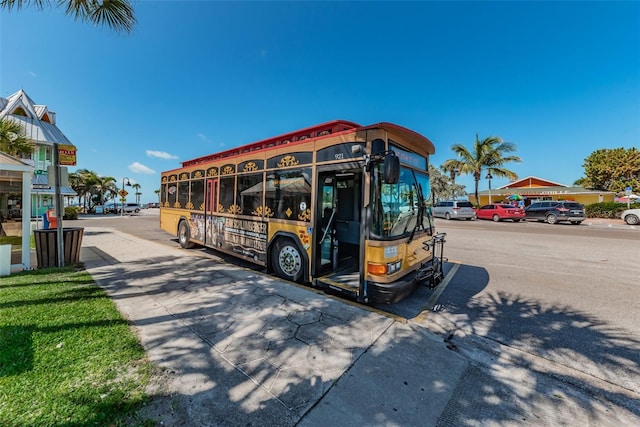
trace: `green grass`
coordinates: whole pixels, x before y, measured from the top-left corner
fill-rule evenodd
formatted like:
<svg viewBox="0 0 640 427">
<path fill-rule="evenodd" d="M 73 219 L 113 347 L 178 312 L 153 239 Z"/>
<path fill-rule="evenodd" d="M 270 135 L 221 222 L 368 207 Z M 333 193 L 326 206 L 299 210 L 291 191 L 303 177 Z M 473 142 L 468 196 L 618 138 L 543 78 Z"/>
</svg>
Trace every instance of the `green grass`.
<svg viewBox="0 0 640 427">
<path fill-rule="evenodd" d="M 113 303 L 85 271 L 71 268 L 54 268 L 26 272 L 0 278 L 0 426 L 94 426 L 124 425 L 126 418 L 144 403 L 146 385 L 151 374 L 151 367 L 136 337 Z"/>
<path fill-rule="evenodd" d="M 0 244 L 10 244 L 17 249 L 21 248 L 22 242 L 22 237 L 18 236 L 0 236 Z M 33 235 L 31 235 L 30 240 L 30 246 L 32 249 L 35 248 L 35 240 Z"/>
</svg>

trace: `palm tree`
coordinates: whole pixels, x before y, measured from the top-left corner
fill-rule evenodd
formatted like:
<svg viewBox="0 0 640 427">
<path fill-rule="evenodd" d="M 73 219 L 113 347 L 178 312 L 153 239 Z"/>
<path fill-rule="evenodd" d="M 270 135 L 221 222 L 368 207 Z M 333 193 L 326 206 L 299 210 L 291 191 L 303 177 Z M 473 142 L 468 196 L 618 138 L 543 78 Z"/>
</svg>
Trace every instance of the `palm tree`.
<svg viewBox="0 0 640 427">
<path fill-rule="evenodd" d="M 104 200 L 114 197 L 118 190 L 117 189 L 114 177 L 97 176 L 97 182 L 91 186 L 91 192 L 94 197 L 95 201 L 100 205 L 104 205 Z"/>
<path fill-rule="evenodd" d="M 136 198 L 136 203 L 139 204 L 140 200 L 141 192 L 139 192 L 139 190 L 141 187 L 141 185 L 137 183 L 136 183 L 132 185 L 132 188 L 136 190 L 135 194 Z"/>
<path fill-rule="evenodd" d="M 75 20 L 79 20 L 91 23 L 95 25 L 106 25 L 117 32 L 123 31 L 129 33 L 131 32 L 136 22 L 133 8 L 129 0 L 16 0 L 1 0 L 0 6 L 10 11 L 13 9 L 19 10 L 25 7 L 35 6 L 37 9 L 42 10 L 49 7 L 64 7 L 66 15 L 72 16 Z"/>
<path fill-rule="evenodd" d="M 1 151 L 13 156 L 26 156 L 32 153 L 33 147 L 29 140 L 25 135 L 19 123 L 13 121 L 6 118 L 0 118 L 0 151 Z"/>
<path fill-rule="evenodd" d="M 86 212 L 90 206 L 90 197 L 92 188 L 98 181 L 98 175 L 96 172 L 86 169 L 80 169 L 75 172 L 69 174 L 69 178 L 70 184 L 74 191 L 78 194 L 79 200 L 79 204 L 82 205 L 85 211 Z"/>
<path fill-rule="evenodd" d="M 482 178 L 484 170 L 489 173 L 494 177 L 505 177 L 513 180 L 517 179 L 517 174 L 510 170 L 504 168 L 503 165 L 510 162 L 521 162 L 522 160 L 517 156 L 513 155 L 505 156 L 505 154 L 513 152 L 517 149 L 514 143 L 504 142 L 499 136 L 491 136 L 479 141 L 477 133 L 472 151 L 470 151 L 461 144 L 454 144 L 451 148 L 457 155 L 457 159 L 450 159 L 444 162 L 442 166 L 443 170 L 457 170 L 459 174 L 473 174 L 475 182 L 475 192 L 474 192 L 476 203 L 479 201 L 478 190 L 479 182 Z"/>
</svg>

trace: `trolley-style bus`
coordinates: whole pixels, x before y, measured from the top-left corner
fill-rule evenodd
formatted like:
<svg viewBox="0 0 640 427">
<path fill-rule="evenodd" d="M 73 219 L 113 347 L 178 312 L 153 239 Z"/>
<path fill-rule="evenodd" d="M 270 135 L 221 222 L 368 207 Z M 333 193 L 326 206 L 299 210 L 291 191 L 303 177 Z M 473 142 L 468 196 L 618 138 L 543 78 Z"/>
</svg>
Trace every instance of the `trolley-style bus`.
<svg viewBox="0 0 640 427">
<path fill-rule="evenodd" d="M 421 284 L 433 287 L 442 280 L 442 256 L 444 234 L 436 234 L 430 205 L 429 157 L 435 150 L 431 141 L 418 133 L 392 123 L 381 123 L 365 126 L 342 120 L 329 122 L 235 148 L 183 162 L 182 167 L 162 173 L 160 195 L 160 227 L 177 237 L 183 249 L 201 245 L 259 264 L 281 278 L 339 292 L 365 303 L 392 303 L 401 300 Z"/>
</svg>

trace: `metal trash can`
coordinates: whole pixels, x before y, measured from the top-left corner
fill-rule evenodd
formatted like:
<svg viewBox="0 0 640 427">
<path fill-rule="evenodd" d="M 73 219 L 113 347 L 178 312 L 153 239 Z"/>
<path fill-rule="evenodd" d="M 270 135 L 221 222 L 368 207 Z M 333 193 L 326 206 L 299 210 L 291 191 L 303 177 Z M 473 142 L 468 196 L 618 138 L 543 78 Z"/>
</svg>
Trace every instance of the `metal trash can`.
<svg viewBox="0 0 640 427">
<path fill-rule="evenodd" d="M 37 268 L 58 267 L 57 234 L 57 229 L 39 229 L 34 231 L 34 235 L 36 250 L 37 264 Z M 63 228 L 64 261 L 64 265 L 79 264 L 80 260 L 80 254 L 84 228 L 76 227 L 78 228 Z"/>
</svg>

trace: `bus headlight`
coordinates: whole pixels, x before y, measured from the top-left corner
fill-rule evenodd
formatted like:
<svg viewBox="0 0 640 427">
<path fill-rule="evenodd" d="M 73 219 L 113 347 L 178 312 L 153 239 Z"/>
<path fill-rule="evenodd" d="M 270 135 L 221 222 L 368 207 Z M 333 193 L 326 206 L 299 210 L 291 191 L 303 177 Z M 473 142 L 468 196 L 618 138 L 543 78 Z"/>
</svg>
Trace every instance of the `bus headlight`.
<svg viewBox="0 0 640 427">
<path fill-rule="evenodd" d="M 391 274 L 395 273 L 400 270 L 402 265 L 402 261 L 400 260 L 398 260 L 398 261 L 390 263 L 387 264 L 387 274 Z"/>
</svg>

